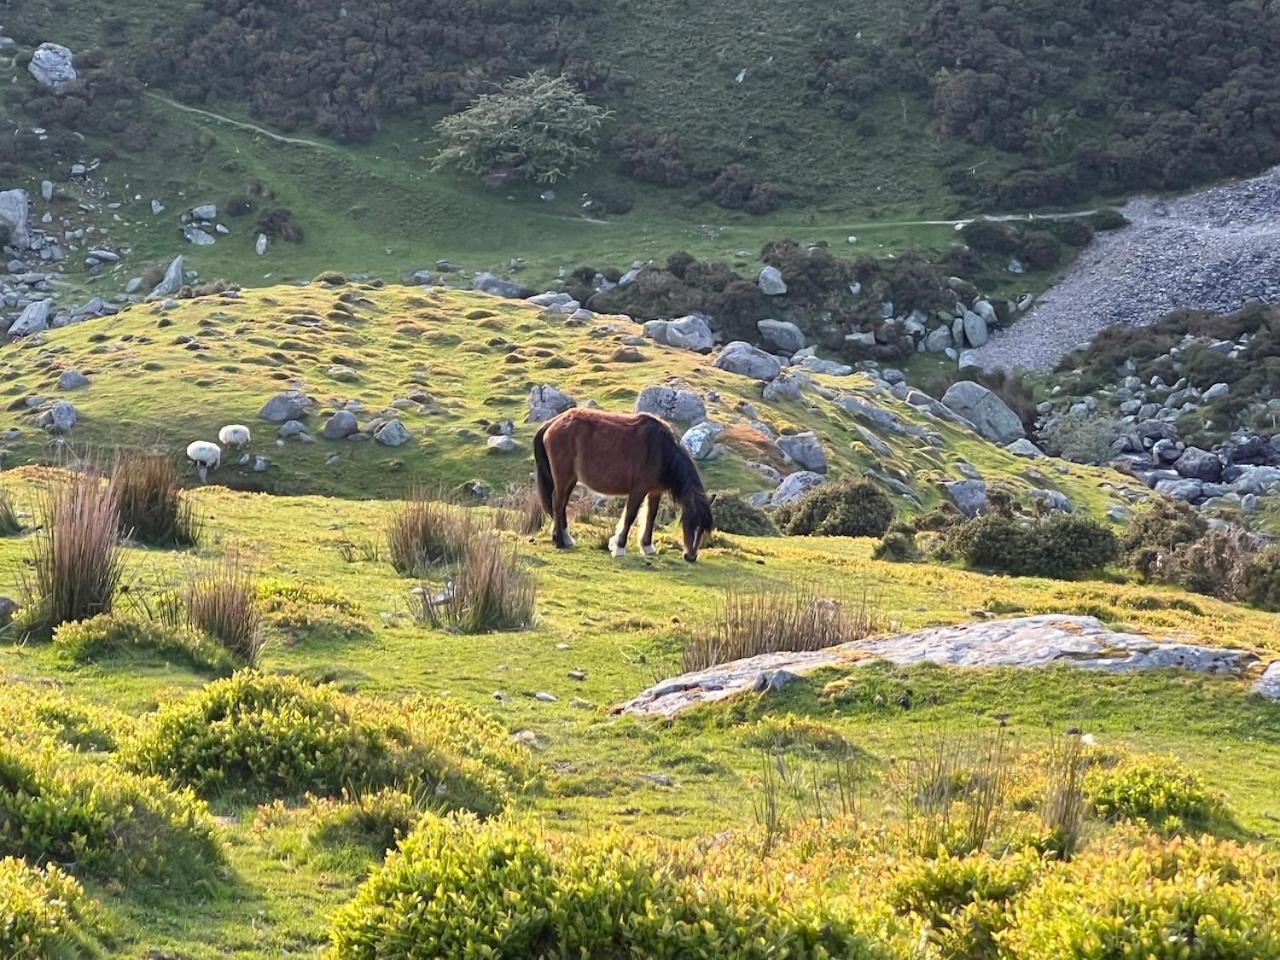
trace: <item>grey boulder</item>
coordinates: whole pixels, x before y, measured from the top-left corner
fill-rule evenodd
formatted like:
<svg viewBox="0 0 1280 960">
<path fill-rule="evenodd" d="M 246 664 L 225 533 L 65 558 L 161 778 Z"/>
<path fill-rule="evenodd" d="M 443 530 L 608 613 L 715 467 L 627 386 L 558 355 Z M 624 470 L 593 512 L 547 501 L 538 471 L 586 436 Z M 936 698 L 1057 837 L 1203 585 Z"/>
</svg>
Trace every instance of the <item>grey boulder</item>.
<svg viewBox="0 0 1280 960">
<path fill-rule="evenodd" d="M 528 399 L 529 412 L 526 418 L 526 422 L 541 422 L 549 420 L 561 413 L 577 405 L 576 400 L 569 395 L 549 385 L 541 385 L 531 389 Z"/>
<path fill-rule="evenodd" d="M 398 447 L 412 440 L 412 434 L 399 419 L 390 419 L 374 432 L 374 440 L 383 446 Z"/>
<path fill-rule="evenodd" d="M 714 456 L 716 439 L 725 430 L 723 426 L 707 421 L 705 421 L 690 428 L 682 437 L 680 442 L 693 458 L 700 461 L 709 459 Z"/>
<path fill-rule="evenodd" d="M 779 296 L 787 293 L 788 288 L 779 269 L 773 266 L 766 266 L 761 271 L 758 278 L 758 287 L 765 296 Z"/>
<path fill-rule="evenodd" d="M 1217 482 L 1222 476 L 1222 465 L 1217 455 L 1197 447 L 1188 447 L 1174 463 L 1173 468 L 1183 477 L 1208 482 Z"/>
<path fill-rule="evenodd" d="M 306 414 L 307 398 L 297 391 L 277 394 L 268 400 L 259 411 L 258 417 L 269 422 L 282 423 L 292 420 L 301 420 Z"/>
<path fill-rule="evenodd" d="M 695 315 L 691 315 L 671 320 L 654 320 L 643 323 L 644 335 L 663 345 L 691 350 L 700 353 L 709 353 L 714 345 L 714 336 L 706 319 Z"/>
<path fill-rule="evenodd" d="M 959 381 L 947 389 L 941 402 L 955 413 L 972 423 L 976 431 L 986 439 L 1001 445 L 1007 445 L 1026 435 L 1020 418 L 994 393 L 982 385 L 972 381 Z"/>
<path fill-rule="evenodd" d="M 322 435 L 325 439 L 334 440 L 341 440 L 357 432 L 359 428 L 355 415 L 349 411 L 339 410 L 326 420 L 322 429 Z"/>
<path fill-rule="evenodd" d="M 782 370 L 781 362 L 775 357 L 743 341 L 733 341 L 724 347 L 713 363 L 717 368 L 763 381 L 773 380 Z"/>
<path fill-rule="evenodd" d="M 826 473 L 828 464 L 822 445 L 816 434 L 811 431 L 804 433 L 780 437 L 777 441 L 777 446 L 794 462 L 804 469 L 818 473 Z"/>
<path fill-rule="evenodd" d="M 74 57 L 72 51 L 66 47 L 55 43 L 46 42 L 41 44 L 33 53 L 28 69 L 33 78 L 42 86 L 56 94 L 63 94 L 77 80 L 77 73 L 73 64 Z"/>
<path fill-rule="evenodd" d="M 28 246 L 29 236 L 29 196 L 25 189 L 11 189 L 0 192 L 0 223 L 9 226 L 11 245 L 21 250 Z"/>
<path fill-rule="evenodd" d="M 770 496 L 769 504 L 776 507 L 794 503 L 812 489 L 825 483 L 827 478 L 821 474 L 810 471 L 799 471 L 784 478 Z"/>
<path fill-rule="evenodd" d="M 520 284 L 512 281 L 501 280 L 492 273 L 485 272 L 476 275 L 473 279 L 472 284 L 473 289 L 492 295 L 510 299 L 524 299 L 531 295 L 532 291 Z"/>
<path fill-rule="evenodd" d="M 764 319 L 757 322 L 757 328 L 766 345 L 775 349 L 779 353 L 791 356 L 806 347 L 806 337 L 794 322 L 771 319 Z"/>
<path fill-rule="evenodd" d="M 706 410 L 704 402 L 698 394 L 690 390 L 660 385 L 652 385 L 642 390 L 635 403 L 635 412 L 646 413 L 660 417 L 666 420 L 687 423 L 697 423 L 706 419 Z"/>
<path fill-rule="evenodd" d="M 48 329 L 51 304 L 49 300 L 31 302 L 26 306 L 19 317 L 10 327 L 8 331 L 8 338 L 13 339 Z"/>
<path fill-rule="evenodd" d="M 973 517 L 985 512 L 987 507 L 987 485 L 984 481 L 972 479 L 955 481 L 947 481 L 942 484 L 944 490 L 959 510 L 967 517 Z"/>
</svg>

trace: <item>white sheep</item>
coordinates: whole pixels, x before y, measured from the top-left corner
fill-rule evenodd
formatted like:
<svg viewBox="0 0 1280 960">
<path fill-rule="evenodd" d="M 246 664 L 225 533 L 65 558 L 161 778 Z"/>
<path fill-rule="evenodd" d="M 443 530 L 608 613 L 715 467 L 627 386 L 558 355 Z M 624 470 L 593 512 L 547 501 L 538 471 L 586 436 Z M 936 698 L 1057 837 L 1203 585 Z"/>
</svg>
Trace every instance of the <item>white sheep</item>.
<svg viewBox="0 0 1280 960">
<path fill-rule="evenodd" d="M 187 456 L 196 466 L 198 474 L 202 482 L 206 482 L 209 470 L 216 470 L 220 464 L 221 450 L 217 444 L 207 441 L 193 441 L 186 449 Z"/>
<path fill-rule="evenodd" d="M 241 450 L 250 444 L 251 436 L 250 430 L 247 426 L 239 424 L 232 424 L 221 427 L 218 437 L 220 443 L 228 447 L 233 447 Z"/>
</svg>

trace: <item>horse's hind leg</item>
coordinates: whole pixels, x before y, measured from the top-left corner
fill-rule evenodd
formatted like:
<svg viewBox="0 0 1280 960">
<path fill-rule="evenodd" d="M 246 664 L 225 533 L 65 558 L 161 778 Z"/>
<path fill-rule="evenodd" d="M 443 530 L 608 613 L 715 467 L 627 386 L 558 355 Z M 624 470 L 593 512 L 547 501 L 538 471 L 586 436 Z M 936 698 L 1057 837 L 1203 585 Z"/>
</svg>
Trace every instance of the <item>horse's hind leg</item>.
<svg viewBox="0 0 1280 960">
<path fill-rule="evenodd" d="M 557 478 L 555 484 L 553 498 L 553 532 L 552 539 L 555 546 L 562 549 L 569 549 L 574 547 L 575 543 L 568 530 L 567 507 L 572 493 L 576 486 L 576 477 Z"/>
<path fill-rule="evenodd" d="M 644 498 L 644 493 L 634 493 L 629 496 L 623 513 L 620 518 L 613 537 L 609 540 L 609 547 L 611 554 L 615 557 L 625 556 L 627 543 L 631 529 Z"/>
<path fill-rule="evenodd" d="M 641 538 L 641 545 L 643 553 L 647 556 L 654 556 L 658 552 L 653 545 L 653 532 L 659 508 L 662 493 L 660 490 L 650 494 L 644 504 L 643 514 L 643 530 Z"/>
</svg>

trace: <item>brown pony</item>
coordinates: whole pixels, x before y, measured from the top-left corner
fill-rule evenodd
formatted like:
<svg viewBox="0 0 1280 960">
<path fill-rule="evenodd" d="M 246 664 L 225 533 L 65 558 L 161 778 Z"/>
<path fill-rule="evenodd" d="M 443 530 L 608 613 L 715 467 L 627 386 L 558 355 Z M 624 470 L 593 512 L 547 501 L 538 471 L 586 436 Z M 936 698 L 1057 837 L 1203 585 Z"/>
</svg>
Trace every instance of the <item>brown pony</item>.
<svg viewBox="0 0 1280 960">
<path fill-rule="evenodd" d="M 685 561 L 695 562 L 704 539 L 714 527 L 711 506 L 694 462 L 666 423 L 646 414 L 626 415 L 576 407 L 557 416 L 539 429 L 533 441 L 538 491 L 543 508 L 553 519 L 553 544 L 562 549 L 575 545 L 569 533 L 566 508 L 578 481 L 602 495 L 627 497 L 627 505 L 608 546 L 615 557 L 624 556 L 630 530 L 643 504 L 645 513 L 641 546 L 647 556 L 657 552 L 652 543 L 653 530 L 661 497 L 665 491 L 681 504 Z"/>
</svg>

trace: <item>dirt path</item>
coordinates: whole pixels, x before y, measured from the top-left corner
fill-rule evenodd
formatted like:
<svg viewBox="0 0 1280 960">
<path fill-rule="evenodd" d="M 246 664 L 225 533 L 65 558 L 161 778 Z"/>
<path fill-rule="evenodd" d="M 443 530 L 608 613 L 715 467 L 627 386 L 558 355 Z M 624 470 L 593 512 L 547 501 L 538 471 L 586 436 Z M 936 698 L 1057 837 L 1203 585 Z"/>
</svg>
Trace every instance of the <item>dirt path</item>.
<svg viewBox="0 0 1280 960">
<path fill-rule="evenodd" d="M 188 106 L 152 91 L 146 91 L 146 96 L 169 107 L 184 112 L 197 115 L 261 135 L 274 141 L 287 144 L 300 145 L 326 150 L 337 149 L 331 145 L 316 141 L 282 135 L 257 125 L 241 121 L 204 109 Z"/>
</svg>

